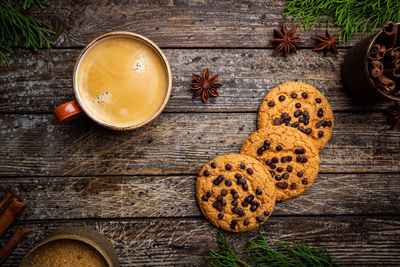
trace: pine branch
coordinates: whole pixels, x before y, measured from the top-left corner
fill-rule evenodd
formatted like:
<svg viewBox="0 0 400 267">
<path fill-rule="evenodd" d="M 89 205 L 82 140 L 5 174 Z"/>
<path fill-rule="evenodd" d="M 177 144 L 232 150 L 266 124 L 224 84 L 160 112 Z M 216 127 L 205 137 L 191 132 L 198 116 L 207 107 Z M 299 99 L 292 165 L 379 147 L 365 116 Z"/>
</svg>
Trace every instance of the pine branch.
<svg viewBox="0 0 400 267">
<path fill-rule="evenodd" d="M 12 53 L 11 45 L 18 45 L 21 41 L 25 46 L 27 48 L 33 48 L 33 50 L 37 52 L 43 47 L 50 48 L 54 43 L 48 38 L 56 32 L 51 30 L 47 24 L 41 20 L 23 15 L 14 8 L 8 0 L 0 0 L 0 55 L 0 64 L 6 64 L 10 69 L 9 59 L 6 53 Z M 20 0 L 21 4 L 23 4 L 23 8 L 29 8 L 32 4 L 36 4 L 43 9 L 49 2 L 42 0 Z"/>
<path fill-rule="evenodd" d="M 20 3 L 24 10 L 28 9 L 29 8 L 34 4 L 38 5 L 41 9 L 43 9 L 47 7 L 50 3 L 46 0 L 20 0 Z"/>
<path fill-rule="evenodd" d="M 334 27 L 340 27 L 341 29 L 338 35 L 340 41 L 348 41 L 352 36 L 357 35 L 360 31 L 363 36 L 365 32 L 369 31 L 373 33 L 377 26 L 381 25 L 389 21 L 400 21 L 400 0 L 316 0 L 289 0 L 284 16 L 293 15 L 293 21 L 302 20 L 300 27 L 313 29 L 317 22 L 321 21 L 321 28 L 324 24 L 328 28 L 330 20 Z"/>
</svg>

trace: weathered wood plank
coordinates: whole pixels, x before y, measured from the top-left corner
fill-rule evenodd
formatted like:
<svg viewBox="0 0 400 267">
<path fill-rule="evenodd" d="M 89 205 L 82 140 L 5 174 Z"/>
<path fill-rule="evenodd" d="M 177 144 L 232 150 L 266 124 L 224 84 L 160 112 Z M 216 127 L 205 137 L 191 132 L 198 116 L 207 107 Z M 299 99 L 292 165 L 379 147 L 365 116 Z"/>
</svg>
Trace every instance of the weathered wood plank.
<svg viewBox="0 0 400 267">
<path fill-rule="evenodd" d="M 255 129 L 256 113 L 192 113 L 184 114 L 164 113 L 149 125 L 134 131 L 122 132 L 107 130 L 97 125 L 85 117 L 66 124 L 58 124 L 52 114 L 20 115 L 0 115 L 0 176 L 71 176 L 94 175 L 175 174 L 193 174 L 198 172 L 204 163 L 218 155 L 237 153 L 245 140 Z M 378 113 L 335 113 L 335 128 L 331 141 L 321 153 L 320 172 L 400 172 L 400 131 L 391 130 L 384 114 Z"/>
<path fill-rule="evenodd" d="M 25 220 L 55 219 L 115 218 L 172 217 L 202 216 L 195 199 L 195 182 L 196 176 L 192 175 L 176 176 L 83 177 L 48 177 L 26 178 L 0 178 L 0 192 L 13 192 L 22 196 L 29 203 L 19 218 Z M 273 216 L 286 215 L 354 215 L 390 214 L 395 215 L 400 213 L 400 186 L 398 182 L 400 174 L 320 174 L 313 186 L 299 197 L 277 204 L 274 211 Z M 1 193 L 0 199 L 5 194 Z"/>
<path fill-rule="evenodd" d="M 112 241 L 117 250 L 122 266 L 193 266 L 206 265 L 203 256 L 207 254 L 209 248 L 216 249 L 217 229 L 209 224 L 205 219 L 172 219 L 162 219 L 107 221 L 67 221 L 37 222 L 19 223 L 31 231 L 3 266 L 16 266 L 28 250 L 32 248 L 34 244 L 58 228 L 74 225 L 86 226 L 101 232 Z M 263 225 L 259 229 L 271 243 L 282 241 L 297 244 L 301 242 L 316 246 L 323 246 L 327 248 L 335 260 L 345 265 L 400 265 L 400 219 L 395 217 L 381 218 L 346 217 L 273 217 Z M 247 239 L 254 239 L 258 233 L 254 231 L 238 234 L 224 233 L 231 247 L 237 252 L 241 258 L 245 258 L 243 251 Z"/>
<path fill-rule="evenodd" d="M 69 1 L 65 0 L 52 2 L 50 7 L 43 11 L 37 8 L 30 12 L 33 15 L 47 20 L 59 35 L 57 39 L 56 45 L 61 47 L 84 46 L 94 38 L 106 32 L 122 30 L 136 32 L 150 38 L 163 47 L 271 47 L 270 39 L 273 35 L 273 29 L 281 28 L 281 22 L 286 22 L 290 28 L 293 24 L 290 20 L 283 17 L 287 1 L 281 0 L 271 2 L 267 0 L 237 1 L 191 1 L 186 0 L 172 1 L 163 0 L 106 2 L 93 0 L 89 1 Z M 320 29 L 318 24 L 314 30 L 299 30 L 306 47 L 313 47 L 315 43 L 315 34 L 321 34 L 325 33 L 325 28 Z M 353 38 L 350 42 L 344 45 L 354 44 L 362 38 L 358 36 Z M 339 32 L 338 28 L 330 30 L 334 33 Z"/>
<path fill-rule="evenodd" d="M 287 81 L 302 81 L 312 84 L 322 91 L 330 102 L 334 111 L 355 110 L 384 110 L 391 104 L 383 104 L 362 106 L 356 103 L 348 94 L 343 87 L 340 75 L 340 66 L 346 53 L 341 53 L 339 57 L 333 56 L 326 57 L 311 51 L 302 51 L 288 59 L 274 56 L 271 50 L 257 49 L 253 50 L 245 49 L 202 49 L 184 50 L 166 49 L 166 54 L 170 61 L 173 73 L 173 91 L 165 112 L 241 111 L 256 111 L 266 93 L 277 85 Z M 5 113 L 22 112 L 26 113 L 51 112 L 56 106 L 73 99 L 72 80 L 72 74 L 74 62 L 80 50 L 63 49 L 49 51 L 45 50 L 38 54 L 25 50 L 17 50 L 12 59 L 12 71 L 0 66 L 0 112 Z M 191 73 L 200 73 L 207 66 L 212 73 L 218 73 L 224 86 L 218 90 L 221 96 L 217 98 L 211 98 L 207 104 L 203 104 L 200 98 L 192 99 L 192 94 L 187 86 L 192 82 Z"/>
</svg>

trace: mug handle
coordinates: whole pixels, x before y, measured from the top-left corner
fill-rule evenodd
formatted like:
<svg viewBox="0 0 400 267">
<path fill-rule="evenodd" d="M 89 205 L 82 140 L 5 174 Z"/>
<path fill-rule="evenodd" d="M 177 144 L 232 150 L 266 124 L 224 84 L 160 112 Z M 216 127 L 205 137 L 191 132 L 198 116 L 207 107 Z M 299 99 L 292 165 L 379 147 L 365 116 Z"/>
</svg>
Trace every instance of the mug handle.
<svg viewBox="0 0 400 267">
<path fill-rule="evenodd" d="M 58 122 L 66 122 L 72 120 L 81 116 L 83 112 L 83 111 L 79 106 L 75 99 L 71 101 L 67 102 L 57 107 L 53 110 L 53 114 L 54 114 Z"/>
</svg>

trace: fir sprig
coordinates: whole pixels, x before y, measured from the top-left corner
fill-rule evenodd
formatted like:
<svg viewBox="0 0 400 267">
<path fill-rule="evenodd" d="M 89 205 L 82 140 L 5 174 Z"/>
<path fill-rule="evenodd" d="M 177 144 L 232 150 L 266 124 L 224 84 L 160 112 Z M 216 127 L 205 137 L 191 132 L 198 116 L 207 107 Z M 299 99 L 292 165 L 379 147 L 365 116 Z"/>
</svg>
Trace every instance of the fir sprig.
<svg viewBox="0 0 400 267">
<path fill-rule="evenodd" d="M 226 267 L 235 267 L 244 266 L 246 267 L 255 266 L 259 267 L 264 266 L 274 266 L 293 267 L 298 266 L 302 267 L 311 266 L 315 266 L 319 267 L 326 266 L 334 267 L 339 266 L 331 257 L 327 250 L 324 248 L 317 248 L 304 244 L 300 244 L 296 246 L 291 246 L 285 243 L 277 243 L 279 249 L 276 250 L 271 247 L 263 235 L 259 232 L 256 240 L 254 241 L 248 240 L 248 246 L 246 250 L 250 255 L 246 262 L 240 259 L 231 249 L 221 233 L 219 233 L 218 245 L 219 251 L 210 250 L 209 255 L 204 258 L 213 266 Z"/>
<path fill-rule="evenodd" d="M 33 48 L 35 52 L 44 47 L 50 48 L 54 43 L 48 38 L 56 32 L 51 30 L 47 24 L 41 20 L 34 18 L 25 16 L 14 8 L 14 7 L 9 0 L 0 0 L 0 56 L 0 60 L 1 64 L 5 64 L 10 68 L 8 55 L 7 57 L 6 53 L 12 53 L 11 45 L 17 45 L 21 42 L 28 48 Z M 49 3 L 45 0 L 20 0 L 20 4 L 24 10 L 30 7 L 34 4 L 36 4 L 41 8 L 45 8 Z"/>
<path fill-rule="evenodd" d="M 400 0 L 317 0 L 289 0 L 286 10 L 285 17 L 293 14 L 293 21 L 302 20 L 300 27 L 305 28 L 313 28 L 317 22 L 321 20 L 321 27 L 324 25 L 329 26 L 329 22 L 332 21 L 334 27 L 340 27 L 341 29 L 338 35 L 340 41 L 348 41 L 351 37 L 359 32 L 363 35 L 367 31 L 374 32 L 377 26 L 381 25 L 390 20 L 400 22 Z"/>
</svg>

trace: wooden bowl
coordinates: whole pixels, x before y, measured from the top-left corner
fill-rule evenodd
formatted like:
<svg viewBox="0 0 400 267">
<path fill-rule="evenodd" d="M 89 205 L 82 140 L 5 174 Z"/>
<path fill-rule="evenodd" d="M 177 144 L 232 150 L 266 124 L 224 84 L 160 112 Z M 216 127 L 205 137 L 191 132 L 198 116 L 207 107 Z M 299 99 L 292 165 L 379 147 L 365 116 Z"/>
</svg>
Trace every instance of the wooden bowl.
<svg viewBox="0 0 400 267">
<path fill-rule="evenodd" d="M 30 251 L 27 254 L 20 263 L 19 267 L 27 267 L 31 266 L 31 261 L 32 261 L 36 251 L 42 246 L 49 243 L 60 240 L 73 240 L 82 242 L 88 245 L 93 249 L 99 253 L 103 258 L 109 267 L 120 267 L 119 260 L 117 254 L 110 241 L 98 232 L 88 228 L 82 227 L 70 227 L 68 228 L 60 229 L 55 232 L 50 236 L 41 241 Z"/>
</svg>

